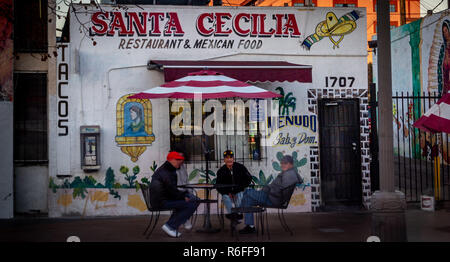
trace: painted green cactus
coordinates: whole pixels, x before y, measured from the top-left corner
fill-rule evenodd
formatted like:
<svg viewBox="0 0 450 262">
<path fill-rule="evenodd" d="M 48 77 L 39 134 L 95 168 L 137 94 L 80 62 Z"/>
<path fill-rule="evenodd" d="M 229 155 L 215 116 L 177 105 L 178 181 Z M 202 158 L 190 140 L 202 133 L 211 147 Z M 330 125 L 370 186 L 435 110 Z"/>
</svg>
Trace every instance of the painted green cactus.
<svg viewBox="0 0 450 262">
<path fill-rule="evenodd" d="M 157 167 L 156 161 L 153 161 L 152 166 L 150 166 L 150 170 L 154 173 L 156 170 L 158 166 Z"/>
<path fill-rule="evenodd" d="M 284 116 L 290 115 L 289 114 L 290 108 L 292 108 L 292 112 L 294 112 L 296 108 L 296 97 L 294 97 L 292 92 L 290 92 L 286 94 L 285 93 L 284 89 L 281 87 L 277 87 L 276 90 L 279 91 L 280 95 L 283 97 L 277 98 L 274 99 L 279 101 L 279 115 Z"/>
<path fill-rule="evenodd" d="M 255 185 L 263 186 L 271 183 L 273 179 L 273 175 L 269 175 L 271 176 L 267 177 L 267 179 L 263 171 L 261 170 L 260 169 L 258 177 L 256 176 L 252 176 L 252 180 Z"/>
<path fill-rule="evenodd" d="M 105 176 L 104 184 L 98 183 L 93 176 L 87 176 L 82 179 L 80 176 L 75 176 L 72 182 L 67 179 L 64 180 L 63 184 L 57 185 L 52 177 L 49 180 L 49 187 L 53 193 L 57 193 L 57 189 L 62 188 L 73 189 L 73 198 L 81 197 L 82 199 L 86 198 L 87 194 L 87 188 L 99 188 L 108 189 L 110 194 L 115 198 L 121 199 L 119 192 L 115 189 L 124 188 L 136 188 L 136 190 L 139 190 L 139 184 L 136 180 L 137 176 L 140 172 L 140 167 L 138 166 L 133 167 L 132 170 L 133 175 L 128 175 L 129 168 L 125 166 L 121 166 L 119 170 L 121 173 L 125 175 L 125 179 L 129 184 L 122 184 L 117 181 L 115 177 L 114 171 L 110 166 L 107 170 Z M 151 184 L 148 178 L 145 177 L 141 179 L 141 183 L 146 184 Z M 157 166 L 155 161 L 153 161 L 153 165 L 149 167 L 152 171 L 156 170 Z"/>
<path fill-rule="evenodd" d="M 137 181 L 134 182 L 136 190 L 137 191 L 141 190 L 140 189 L 140 183 L 142 184 L 145 184 L 149 186 L 151 182 L 147 177 L 143 177 L 140 182 Z M 157 165 L 155 161 L 154 160 L 151 167 L 150 165 L 150 170 L 154 173 L 156 170 L 157 169 Z M 138 172 L 139 174 L 139 169 L 137 169 L 133 171 L 137 171 L 136 176 Z"/>
<path fill-rule="evenodd" d="M 199 175 L 200 175 L 200 179 L 199 177 L 198 183 L 206 183 L 206 170 L 202 169 L 195 169 L 189 174 L 188 181 L 192 181 L 193 180 Z M 216 174 L 211 170 L 210 169 L 208 173 L 209 175 L 209 183 L 211 184 L 215 184 L 216 182 Z"/>
<path fill-rule="evenodd" d="M 125 166 L 121 166 L 120 168 L 120 172 L 125 175 L 125 179 L 128 183 L 128 186 L 127 184 L 123 184 L 122 187 L 125 188 L 134 188 L 135 186 L 134 180 L 135 181 L 140 170 L 139 166 L 136 166 L 132 169 L 133 175 L 129 175 L 128 172 L 129 172 L 129 168 Z"/>
</svg>

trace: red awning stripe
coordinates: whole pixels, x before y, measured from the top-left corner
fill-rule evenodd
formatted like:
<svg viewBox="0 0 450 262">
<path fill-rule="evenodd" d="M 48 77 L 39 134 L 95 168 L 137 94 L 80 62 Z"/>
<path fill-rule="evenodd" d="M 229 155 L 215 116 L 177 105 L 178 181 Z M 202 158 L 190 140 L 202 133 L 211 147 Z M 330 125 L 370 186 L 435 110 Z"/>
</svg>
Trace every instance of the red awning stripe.
<svg viewBox="0 0 450 262">
<path fill-rule="evenodd" d="M 196 93 L 198 94 L 189 93 L 177 92 L 161 94 L 139 93 L 135 95 L 129 97 L 129 98 L 144 99 L 169 98 L 173 98 L 192 99 L 197 98 L 200 94 L 202 99 L 215 99 L 222 98 L 237 97 L 253 99 L 258 99 L 273 98 L 280 97 L 280 95 L 267 91 L 268 92 L 252 93 L 229 92 L 209 93 Z"/>
<path fill-rule="evenodd" d="M 200 61 L 178 60 L 153 60 L 149 62 L 149 69 L 164 69 L 165 82 L 169 82 L 184 77 L 190 73 L 195 72 L 201 69 L 213 70 L 221 73 L 227 76 L 244 82 L 278 82 L 276 81 L 282 82 L 287 81 L 291 82 L 312 83 L 312 67 L 309 65 L 305 65 L 295 64 L 283 61 Z"/>
<path fill-rule="evenodd" d="M 421 129 L 427 132 L 443 132 L 450 133 L 450 93 L 447 93 L 435 104 L 418 120 L 412 125 L 415 127 Z"/>
<path fill-rule="evenodd" d="M 433 115 L 428 116 L 424 116 L 414 123 L 414 126 L 427 132 L 433 132 L 433 133 L 437 132 L 441 132 L 450 133 L 450 120 L 443 118 L 440 117 L 432 114 Z"/>
<path fill-rule="evenodd" d="M 161 87 L 165 87 L 170 88 L 183 86 L 198 87 L 215 87 L 220 86 L 241 87 L 248 87 L 252 85 L 239 81 L 197 81 L 191 80 L 193 81 L 174 81 L 161 85 Z"/>
</svg>

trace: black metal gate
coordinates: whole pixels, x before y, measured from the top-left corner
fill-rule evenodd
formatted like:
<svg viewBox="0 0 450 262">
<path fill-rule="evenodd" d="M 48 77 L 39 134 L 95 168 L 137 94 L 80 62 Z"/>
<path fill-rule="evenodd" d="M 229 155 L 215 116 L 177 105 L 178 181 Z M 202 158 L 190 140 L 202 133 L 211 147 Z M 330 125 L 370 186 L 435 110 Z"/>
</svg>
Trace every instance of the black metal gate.
<svg viewBox="0 0 450 262">
<path fill-rule="evenodd" d="M 450 200 L 450 193 L 449 189 L 450 177 L 450 156 L 448 151 L 450 137 L 444 133 L 438 133 L 434 134 L 422 131 L 413 127 L 413 123 L 436 102 L 441 97 L 437 94 L 413 94 L 400 92 L 402 93 L 396 93 L 393 97 L 394 144 L 396 188 L 405 193 L 407 201 L 412 202 L 420 201 L 421 195 L 425 194 L 435 196 L 436 200 Z"/>
<path fill-rule="evenodd" d="M 324 206 L 337 205 L 360 205 L 362 201 L 362 185 L 360 155 L 360 133 L 359 110 L 359 99 L 321 99 L 318 101 L 319 109 L 319 115 L 321 182 L 322 202 Z"/>
</svg>

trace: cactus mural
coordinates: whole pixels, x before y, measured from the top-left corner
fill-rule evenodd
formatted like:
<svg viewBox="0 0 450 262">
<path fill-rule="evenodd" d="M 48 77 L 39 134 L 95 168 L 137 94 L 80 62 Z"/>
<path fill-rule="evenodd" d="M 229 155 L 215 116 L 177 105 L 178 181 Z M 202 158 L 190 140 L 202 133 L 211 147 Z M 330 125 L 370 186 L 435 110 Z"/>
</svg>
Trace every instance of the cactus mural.
<svg viewBox="0 0 450 262">
<path fill-rule="evenodd" d="M 132 175 L 128 174 L 130 169 L 126 166 L 121 166 L 119 170 L 125 176 L 125 180 L 129 183 L 127 184 L 122 184 L 117 181 L 115 177 L 114 171 L 110 166 L 107 170 L 105 175 L 104 184 L 97 182 L 95 178 L 91 176 L 87 176 L 83 178 L 79 176 L 74 177 L 73 181 L 71 182 L 67 179 L 64 180 L 63 184 L 59 185 L 56 184 L 53 178 L 50 178 L 49 183 L 49 187 L 55 194 L 57 189 L 73 189 L 73 193 L 72 196 L 74 199 L 78 197 L 85 199 L 87 195 L 87 189 L 90 188 L 109 189 L 109 194 L 116 198 L 121 199 L 120 195 L 116 189 L 122 188 L 136 188 L 136 192 L 140 189 L 139 187 L 139 183 L 137 180 L 137 176 L 140 172 L 140 167 L 137 165 L 132 168 Z M 143 177 L 140 181 L 141 183 L 149 185 L 150 181 L 147 177 Z M 156 171 L 157 166 L 155 160 L 150 168 L 153 172 Z"/>
<path fill-rule="evenodd" d="M 206 170 L 202 169 L 195 169 L 189 174 L 188 181 L 192 181 L 193 180 L 198 176 L 200 176 L 199 180 L 198 178 L 198 183 L 205 183 L 206 181 Z M 215 184 L 216 182 L 216 173 L 211 170 L 210 169 L 208 173 L 209 175 L 209 183 L 211 184 Z"/>
<path fill-rule="evenodd" d="M 252 176 L 252 180 L 254 184 L 261 186 L 266 185 L 271 183 L 274 177 L 271 174 L 270 176 L 266 178 L 265 174 L 264 174 L 263 170 L 260 170 L 258 176 Z"/>
</svg>

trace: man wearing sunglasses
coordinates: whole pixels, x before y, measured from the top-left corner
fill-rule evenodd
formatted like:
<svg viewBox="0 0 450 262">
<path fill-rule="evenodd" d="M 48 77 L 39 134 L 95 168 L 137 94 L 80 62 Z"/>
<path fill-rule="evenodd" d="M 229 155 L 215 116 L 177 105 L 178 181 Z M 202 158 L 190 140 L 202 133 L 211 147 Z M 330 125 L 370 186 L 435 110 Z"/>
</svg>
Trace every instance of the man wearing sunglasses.
<svg viewBox="0 0 450 262">
<path fill-rule="evenodd" d="M 235 162 L 234 152 L 230 150 L 226 150 L 223 154 L 224 158 L 224 164 L 217 172 L 217 177 L 216 184 L 231 184 L 236 186 L 230 187 L 221 187 L 217 189 L 222 196 L 223 202 L 226 210 L 226 214 L 225 216 L 229 219 L 234 221 L 243 218 L 242 214 L 231 213 L 231 209 L 233 208 L 233 203 L 237 207 L 239 206 L 242 198 L 243 192 L 248 185 L 251 183 L 252 177 L 251 175 L 245 166 L 239 163 Z"/>
</svg>

